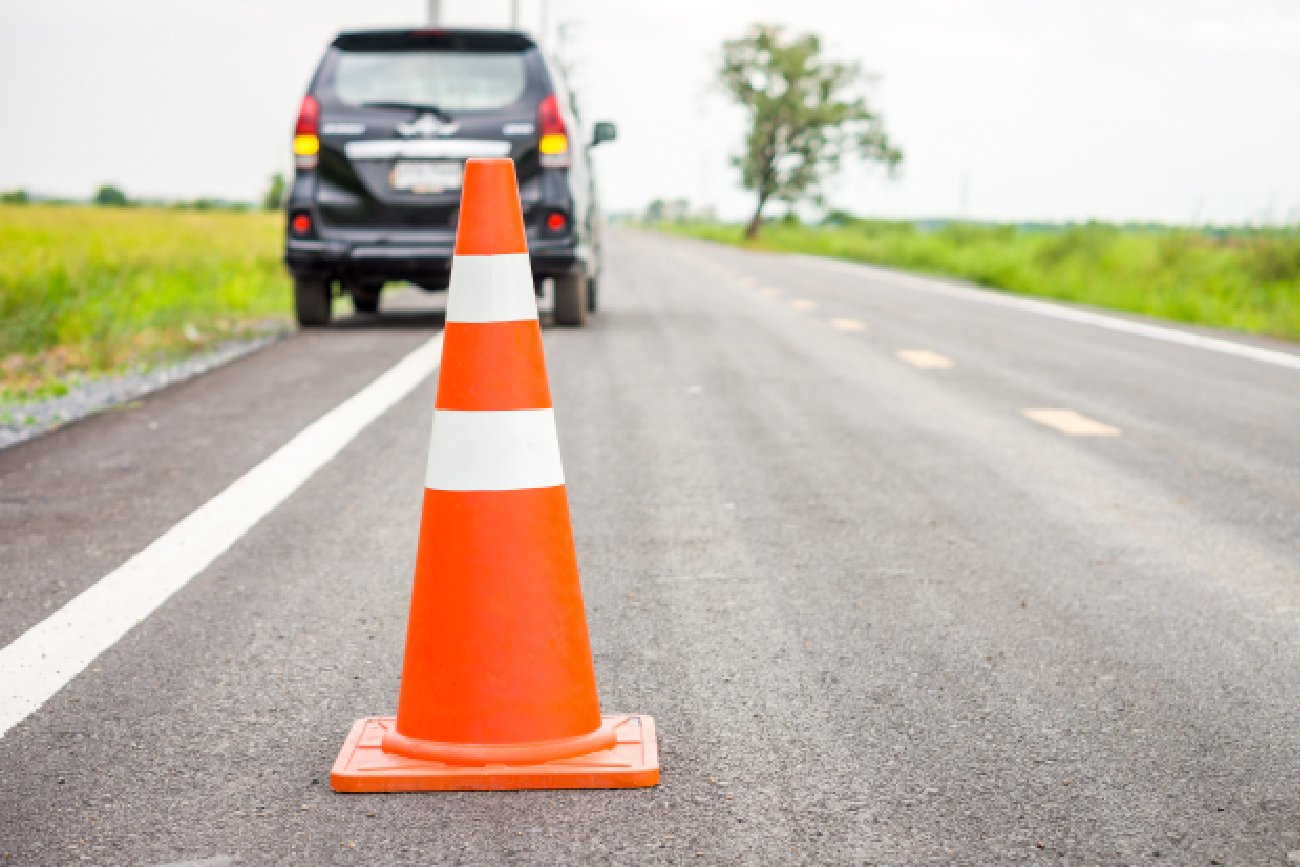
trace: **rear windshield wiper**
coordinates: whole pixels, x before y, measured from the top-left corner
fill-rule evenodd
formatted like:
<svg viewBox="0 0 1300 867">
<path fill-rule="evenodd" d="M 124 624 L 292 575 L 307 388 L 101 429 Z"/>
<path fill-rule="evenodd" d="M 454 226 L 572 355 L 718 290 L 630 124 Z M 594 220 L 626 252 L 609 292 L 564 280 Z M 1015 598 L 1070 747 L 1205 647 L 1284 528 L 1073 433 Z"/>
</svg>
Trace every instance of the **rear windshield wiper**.
<svg viewBox="0 0 1300 867">
<path fill-rule="evenodd" d="M 432 104 L 396 101 L 378 101 L 376 102 L 363 102 L 357 107 L 369 108 L 389 109 L 430 112 L 445 120 L 449 118 L 444 110 Z"/>
</svg>

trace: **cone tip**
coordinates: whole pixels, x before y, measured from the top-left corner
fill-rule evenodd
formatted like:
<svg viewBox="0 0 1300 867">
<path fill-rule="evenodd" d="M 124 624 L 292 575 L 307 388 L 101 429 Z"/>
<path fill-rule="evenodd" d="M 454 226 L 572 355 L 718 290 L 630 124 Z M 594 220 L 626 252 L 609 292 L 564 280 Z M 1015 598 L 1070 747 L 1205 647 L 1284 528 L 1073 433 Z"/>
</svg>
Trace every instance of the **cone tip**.
<svg viewBox="0 0 1300 867">
<path fill-rule="evenodd" d="M 466 160 L 465 167 L 466 183 L 471 176 L 479 176 L 502 173 L 509 176 L 510 180 L 514 181 L 514 160 L 508 157 L 471 157 Z"/>
<path fill-rule="evenodd" d="M 470 158 L 466 163 L 460 216 L 458 226 L 455 252 L 459 255 L 482 255 L 527 253 L 527 245 L 513 162 L 509 157 L 494 158 Z"/>
</svg>

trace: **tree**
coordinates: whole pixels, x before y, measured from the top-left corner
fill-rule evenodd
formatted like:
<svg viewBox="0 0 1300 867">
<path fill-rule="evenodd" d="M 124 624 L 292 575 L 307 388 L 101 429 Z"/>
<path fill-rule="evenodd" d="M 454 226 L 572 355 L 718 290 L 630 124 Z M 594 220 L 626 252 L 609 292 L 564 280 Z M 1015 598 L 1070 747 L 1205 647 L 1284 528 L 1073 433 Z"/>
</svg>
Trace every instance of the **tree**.
<svg viewBox="0 0 1300 867">
<path fill-rule="evenodd" d="M 22 188 L 0 193 L 0 204 L 16 204 L 20 205 L 30 203 L 30 197 L 26 190 Z"/>
<path fill-rule="evenodd" d="M 103 206 L 125 206 L 129 203 L 126 196 L 118 187 L 108 184 L 99 187 L 95 194 L 93 201 L 95 204 Z"/>
<path fill-rule="evenodd" d="M 262 206 L 265 210 L 276 210 L 282 206 L 285 194 L 285 179 L 282 173 L 278 172 L 272 176 L 267 190 L 263 197 Z"/>
<path fill-rule="evenodd" d="M 742 155 L 731 160 L 741 171 L 743 186 L 757 194 L 757 203 L 745 237 L 755 238 L 761 226 L 764 208 L 771 199 L 792 204 L 805 199 L 821 204 L 820 186 L 824 177 L 838 169 L 844 156 L 853 154 L 868 162 L 882 163 L 892 173 L 902 159 L 902 152 L 889 141 L 880 115 L 869 106 L 859 89 L 865 78 L 858 65 L 824 60 L 819 38 L 809 33 L 787 39 L 781 26 L 757 24 L 746 36 L 725 42 L 719 77 L 724 88 L 748 112 L 751 126 Z"/>
</svg>

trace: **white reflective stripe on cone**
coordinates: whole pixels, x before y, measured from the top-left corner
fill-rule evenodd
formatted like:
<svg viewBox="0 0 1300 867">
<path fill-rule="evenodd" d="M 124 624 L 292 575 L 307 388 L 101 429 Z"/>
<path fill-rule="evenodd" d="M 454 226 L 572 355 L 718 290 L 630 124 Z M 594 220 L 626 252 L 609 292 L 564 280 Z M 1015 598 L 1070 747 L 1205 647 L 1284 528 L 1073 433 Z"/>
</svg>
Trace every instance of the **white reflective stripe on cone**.
<svg viewBox="0 0 1300 867">
<path fill-rule="evenodd" d="M 463 411 L 435 409 L 425 487 L 447 491 L 515 490 L 550 487 L 565 484 L 552 409 L 496 411 Z"/>
<path fill-rule="evenodd" d="M 446 317 L 446 322 L 479 323 L 538 319 L 532 274 L 528 253 L 487 255 L 457 255 L 453 257 Z"/>
</svg>

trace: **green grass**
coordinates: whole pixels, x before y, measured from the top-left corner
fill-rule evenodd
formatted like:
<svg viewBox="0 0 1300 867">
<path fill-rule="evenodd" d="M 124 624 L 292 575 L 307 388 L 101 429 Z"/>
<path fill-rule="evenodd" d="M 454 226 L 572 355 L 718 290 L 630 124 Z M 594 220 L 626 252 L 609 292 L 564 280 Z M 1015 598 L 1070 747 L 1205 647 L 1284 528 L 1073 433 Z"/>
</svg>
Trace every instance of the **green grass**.
<svg viewBox="0 0 1300 867">
<path fill-rule="evenodd" d="M 104 208 L 58 205 L 0 205 L 0 403 L 59 394 L 69 378 L 94 375 L 177 356 L 220 340 L 288 320 L 291 292 L 282 262 L 282 215 L 263 212 L 183 211 L 159 208 Z"/>
<path fill-rule="evenodd" d="M 814 254 L 966 279 L 975 283 L 1012 292 L 1078 302 L 1191 323 L 1225 327 L 1300 341 L 1300 229 L 1199 230 L 1090 224 L 1067 227 L 1032 227 L 953 223 L 931 228 L 911 223 L 849 220 L 840 225 L 817 227 L 781 222 L 767 223 L 756 242 L 745 242 L 741 226 L 712 223 L 662 224 L 661 229 L 694 237 L 768 250 Z"/>
</svg>

